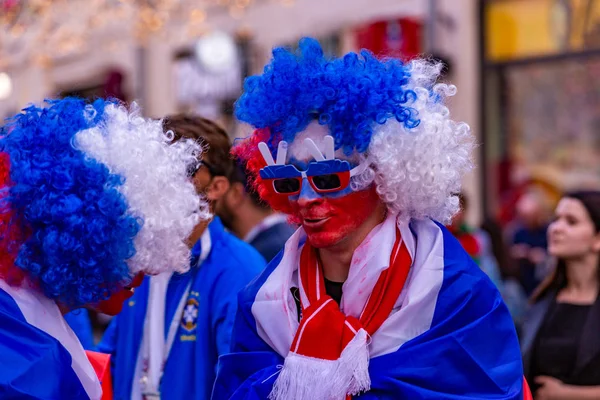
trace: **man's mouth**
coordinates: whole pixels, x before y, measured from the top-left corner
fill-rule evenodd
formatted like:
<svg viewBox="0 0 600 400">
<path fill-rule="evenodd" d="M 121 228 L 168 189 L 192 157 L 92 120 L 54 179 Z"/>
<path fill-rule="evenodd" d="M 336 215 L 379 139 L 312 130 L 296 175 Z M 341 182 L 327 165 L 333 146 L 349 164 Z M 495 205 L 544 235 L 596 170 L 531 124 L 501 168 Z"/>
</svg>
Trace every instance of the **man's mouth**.
<svg viewBox="0 0 600 400">
<path fill-rule="evenodd" d="M 304 218 L 303 220 L 303 224 L 305 227 L 316 228 L 321 226 L 331 217 L 318 217 Z"/>
</svg>

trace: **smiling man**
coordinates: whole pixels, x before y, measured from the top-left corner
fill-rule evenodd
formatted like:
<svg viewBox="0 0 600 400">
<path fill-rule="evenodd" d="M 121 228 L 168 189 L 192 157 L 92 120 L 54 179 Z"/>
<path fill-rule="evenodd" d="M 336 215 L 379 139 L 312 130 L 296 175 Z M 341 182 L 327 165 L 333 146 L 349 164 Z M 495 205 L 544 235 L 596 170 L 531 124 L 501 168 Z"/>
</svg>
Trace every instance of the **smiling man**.
<svg viewBox="0 0 600 400">
<path fill-rule="evenodd" d="M 303 38 L 296 53 L 277 48 L 263 75 L 249 78 L 237 106 L 236 117 L 254 126 L 257 130 L 237 148 L 236 155 L 247 162 L 259 194 L 274 208 L 290 215 L 301 227 L 288 241 L 283 252 L 271 262 L 262 275 L 240 294 L 231 354 L 221 357 L 212 399 L 270 399 L 274 400 L 327 399 L 523 399 L 521 355 L 511 318 L 496 289 L 444 226 L 457 211 L 462 175 L 471 168 L 473 141 L 468 125 L 452 121 L 443 100 L 455 93 L 455 87 L 436 83 L 441 67 L 418 59 L 406 65 L 397 60 L 380 61 L 368 52 L 350 53 L 340 59 L 326 60 L 317 41 Z"/>
</svg>

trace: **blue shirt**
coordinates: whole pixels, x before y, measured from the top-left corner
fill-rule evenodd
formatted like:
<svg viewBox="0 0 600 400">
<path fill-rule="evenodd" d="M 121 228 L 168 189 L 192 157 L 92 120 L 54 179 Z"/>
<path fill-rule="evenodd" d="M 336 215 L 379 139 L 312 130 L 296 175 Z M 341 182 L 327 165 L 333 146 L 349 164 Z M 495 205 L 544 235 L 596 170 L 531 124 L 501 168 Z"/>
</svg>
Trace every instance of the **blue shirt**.
<svg viewBox="0 0 600 400">
<path fill-rule="evenodd" d="M 200 266 L 192 267 L 187 273 L 174 275 L 168 284 L 165 309 L 165 337 L 179 303 L 187 287 L 191 283 L 185 307 L 184 317 L 179 324 L 175 338 L 165 366 L 160 386 L 162 400 L 181 399 L 209 399 L 215 378 L 218 356 L 229 352 L 232 328 L 237 306 L 237 293 L 265 268 L 265 261 L 252 247 L 225 231 L 219 219 L 215 218 L 209 225 L 212 246 L 209 254 Z M 130 399 L 137 360 L 141 345 L 149 293 L 149 278 L 146 278 L 119 315 L 114 318 L 98 347 L 99 351 L 112 354 L 113 395 L 115 400 Z M 200 252 L 199 243 L 192 249 L 196 260 Z M 192 265 L 196 265 L 193 256 Z"/>
</svg>

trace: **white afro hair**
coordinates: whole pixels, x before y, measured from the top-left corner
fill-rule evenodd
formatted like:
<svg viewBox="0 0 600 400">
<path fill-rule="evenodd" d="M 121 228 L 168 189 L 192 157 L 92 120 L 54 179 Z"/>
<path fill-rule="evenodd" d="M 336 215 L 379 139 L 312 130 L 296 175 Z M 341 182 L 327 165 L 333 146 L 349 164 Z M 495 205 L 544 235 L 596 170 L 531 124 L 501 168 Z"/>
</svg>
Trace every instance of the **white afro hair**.
<svg viewBox="0 0 600 400">
<path fill-rule="evenodd" d="M 471 154 L 476 143 L 468 125 L 451 120 L 449 111 L 443 101 L 456 93 L 456 86 L 435 83 L 440 74 L 441 64 L 433 64 L 425 60 L 415 60 L 410 63 L 411 77 L 409 87 L 416 93 L 416 100 L 405 105 L 415 109 L 421 124 L 410 130 L 393 118 L 375 129 L 367 152 L 372 172 L 357 178 L 353 185 L 364 186 L 373 176 L 380 196 L 391 212 L 400 214 L 400 219 L 421 218 L 428 217 L 446 224 L 459 209 L 459 203 L 457 195 L 460 191 L 463 176 L 474 167 Z"/>
<path fill-rule="evenodd" d="M 134 274 L 141 271 L 150 274 L 156 274 L 167 271 L 185 272 L 189 267 L 190 252 L 185 242 L 194 227 L 199 221 L 210 217 L 207 203 L 198 196 L 194 186 L 187 175 L 187 168 L 191 163 L 198 162 L 198 158 L 202 153 L 200 146 L 189 140 L 182 140 L 171 144 L 172 137 L 164 133 L 161 121 L 142 118 L 139 110 L 134 104 L 130 113 L 123 105 L 108 105 L 105 111 L 105 121 L 99 126 L 76 133 L 74 145 L 97 161 L 107 166 L 111 173 L 118 174 L 124 178 L 124 183 L 117 188 L 127 200 L 130 214 L 143 220 L 142 228 L 134 238 L 136 253 L 128 262 L 129 269 Z"/>
</svg>

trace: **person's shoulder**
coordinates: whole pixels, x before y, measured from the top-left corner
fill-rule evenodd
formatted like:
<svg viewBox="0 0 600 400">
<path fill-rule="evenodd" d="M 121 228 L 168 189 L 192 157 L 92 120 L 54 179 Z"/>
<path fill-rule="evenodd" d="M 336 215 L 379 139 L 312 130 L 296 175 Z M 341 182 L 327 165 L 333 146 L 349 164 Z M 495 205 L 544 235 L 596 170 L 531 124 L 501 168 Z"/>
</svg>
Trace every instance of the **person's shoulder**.
<svg viewBox="0 0 600 400">
<path fill-rule="evenodd" d="M 259 291 L 264 284 L 281 262 L 284 256 L 284 251 L 279 252 L 257 276 L 246 285 L 244 289 L 239 293 L 239 300 L 241 305 L 245 304 L 249 304 L 253 303 Z"/>
<path fill-rule="evenodd" d="M 262 237 L 267 237 L 276 238 L 281 241 L 285 242 L 296 230 L 296 228 L 288 223 L 284 221 L 277 223 L 257 235 L 257 238 Z"/>
<path fill-rule="evenodd" d="M 241 265 L 263 269 L 266 264 L 265 260 L 256 249 L 229 232 L 223 231 L 219 240 L 215 245 L 214 250 L 224 257 L 223 258 L 228 260 L 230 267 L 237 267 Z"/>
<path fill-rule="evenodd" d="M 68 398 L 87 398 L 85 391 L 71 366 L 72 360 L 71 356 L 58 340 L 36 327 L 28 323 L 16 303 L 7 293 L 0 289 L 0 355 L 0 392 L 11 398 L 38 398 L 42 399 L 59 398 L 54 396 L 76 396 Z M 31 379 L 35 379 L 36 384 L 31 386 Z"/>
</svg>

